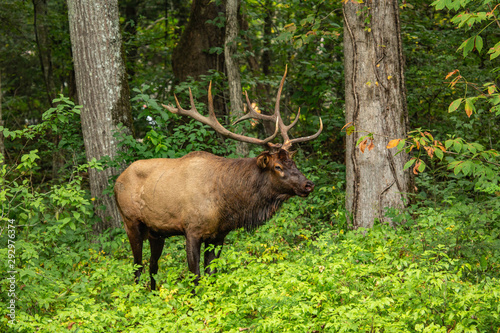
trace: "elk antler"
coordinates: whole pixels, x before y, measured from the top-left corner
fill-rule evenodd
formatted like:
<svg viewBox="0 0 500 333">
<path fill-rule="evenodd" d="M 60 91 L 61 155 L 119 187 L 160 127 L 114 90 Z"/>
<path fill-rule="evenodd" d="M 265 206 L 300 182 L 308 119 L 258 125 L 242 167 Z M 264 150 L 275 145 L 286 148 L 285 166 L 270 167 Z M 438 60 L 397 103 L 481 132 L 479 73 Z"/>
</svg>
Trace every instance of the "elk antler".
<svg viewBox="0 0 500 333">
<path fill-rule="evenodd" d="M 231 132 L 222 126 L 217 119 L 214 111 L 213 100 L 211 92 L 211 81 L 210 83 L 208 93 L 208 104 L 209 116 L 207 117 L 200 114 L 196 109 L 193 96 L 190 87 L 189 92 L 191 107 L 189 110 L 182 109 L 176 96 L 174 96 L 176 102 L 177 108 L 162 104 L 162 106 L 172 113 L 191 117 L 200 122 L 211 127 L 217 132 L 225 136 L 235 140 L 255 144 L 266 145 L 276 137 L 279 131 L 278 123 L 276 121 L 276 129 L 273 135 L 263 140 L 238 134 Z"/>
<path fill-rule="evenodd" d="M 177 108 L 161 104 L 163 107 L 173 113 L 192 117 L 196 120 L 211 127 L 217 132 L 225 136 L 238 141 L 263 145 L 267 145 L 272 149 L 282 149 L 287 150 L 291 148 L 292 144 L 312 140 L 319 136 L 323 128 L 323 124 L 320 117 L 320 128 L 316 134 L 309 136 L 290 139 L 287 132 L 298 122 L 300 114 L 300 107 L 297 113 L 295 120 L 288 126 L 284 124 L 280 114 L 280 99 L 287 72 L 287 67 L 286 67 L 276 98 L 275 111 L 273 115 L 267 115 L 256 112 L 252 106 L 247 93 L 245 92 L 246 101 L 248 106 L 248 113 L 234 122 L 233 125 L 248 119 L 258 119 L 276 122 L 276 129 L 273 135 L 263 140 L 234 133 L 229 131 L 220 124 L 215 115 L 213 103 L 213 99 L 211 93 L 211 81 L 208 90 L 208 104 L 209 116 L 205 117 L 196 110 L 191 90 L 189 88 L 189 93 L 191 105 L 191 110 L 182 109 L 176 96 L 174 94 Z M 276 144 L 270 142 L 277 136 L 279 131 L 284 141 L 283 144 Z"/>
<path fill-rule="evenodd" d="M 280 83 L 279 89 L 277 94 L 275 107 L 275 111 L 273 115 L 264 115 L 255 111 L 251 104 L 247 93 L 245 92 L 246 99 L 249 112 L 234 122 L 233 125 L 244 120 L 249 119 L 256 119 L 269 120 L 273 121 L 277 118 L 277 125 L 279 128 L 280 134 L 284 140 L 283 144 L 279 144 L 267 143 L 268 146 L 275 149 L 280 148 L 287 150 L 291 148 L 292 144 L 312 140 L 319 136 L 323 128 L 322 121 L 320 117 L 320 129 L 314 135 L 292 139 L 289 138 L 288 134 L 288 130 L 294 126 L 298 122 L 300 114 L 300 107 L 294 120 L 290 125 L 286 126 L 283 121 L 280 114 L 280 99 L 286 76 L 287 72 L 287 65 L 285 68 L 285 72 Z"/>
</svg>

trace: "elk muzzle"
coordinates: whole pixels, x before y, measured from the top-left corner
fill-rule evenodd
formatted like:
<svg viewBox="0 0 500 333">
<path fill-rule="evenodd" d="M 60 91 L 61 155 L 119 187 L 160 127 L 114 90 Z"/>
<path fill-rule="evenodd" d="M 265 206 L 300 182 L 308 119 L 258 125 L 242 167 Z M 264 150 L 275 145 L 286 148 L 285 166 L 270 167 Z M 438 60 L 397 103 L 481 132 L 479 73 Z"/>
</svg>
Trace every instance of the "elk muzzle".
<svg viewBox="0 0 500 333">
<path fill-rule="evenodd" d="M 301 188 L 297 191 L 296 192 L 297 195 L 301 197 L 307 197 L 313 190 L 315 186 L 315 184 L 311 181 L 306 179 L 306 181 L 302 184 Z"/>
</svg>

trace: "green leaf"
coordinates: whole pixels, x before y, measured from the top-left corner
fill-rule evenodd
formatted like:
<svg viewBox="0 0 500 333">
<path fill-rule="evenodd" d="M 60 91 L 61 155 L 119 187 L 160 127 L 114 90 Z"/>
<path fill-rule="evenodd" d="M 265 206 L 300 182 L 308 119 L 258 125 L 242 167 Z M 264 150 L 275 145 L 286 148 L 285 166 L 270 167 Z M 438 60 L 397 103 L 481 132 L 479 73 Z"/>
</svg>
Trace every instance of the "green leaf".
<svg viewBox="0 0 500 333">
<path fill-rule="evenodd" d="M 346 135 L 351 135 L 355 130 L 355 126 L 351 126 L 347 128 L 346 129 Z"/>
<path fill-rule="evenodd" d="M 403 170 L 405 170 L 412 166 L 415 162 L 416 160 L 417 159 L 413 158 L 411 159 L 407 162 L 405 164 Z"/>
<path fill-rule="evenodd" d="M 362 136 L 357 140 L 356 145 L 357 147 L 366 137 L 367 139 L 368 135 L 364 135 L 366 136 Z"/>
<path fill-rule="evenodd" d="M 480 260 L 480 265 L 483 270 L 487 269 L 488 266 L 486 257 L 483 253 L 483 255 L 481 255 Z"/>
<path fill-rule="evenodd" d="M 434 1 L 431 5 L 436 7 L 437 10 L 440 10 L 444 9 L 445 5 L 446 5 L 446 1 L 444 0 L 436 0 L 438 1 Z"/>
<path fill-rule="evenodd" d="M 462 170 L 463 166 L 464 166 L 463 161 L 460 161 L 455 165 L 454 170 L 454 174 L 457 175 L 458 175 L 458 173 Z"/>
<path fill-rule="evenodd" d="M 399 150 L 403 149 L 404 146 L 406 141 L 404 140 L 406 139 L 401 139 L 403 140 L 400 140 L 397 146 L 398 151 Z"/>
<path fill-rule="evenodd" d="M 471 167 L 472 169 L 473 165 L 471 161 L 464 161 L 464 163 L 462 165 L 462 170 L 461 170 L 465 176 L 469 175 L 470 171 L 471 173 Z"/>
<path fill-rule="evenodd" d="M 457 141 L 454 141 L 453 144 L 453 150 L 454 148 L 455 152 L 460 153 L 460 150 L 461 152 L 463 146 L 461 142 Z"/>
<path fill-rule="evenodd" d="M 471 38 L 469 38 L 463 43 L 462 44 L 459 48 L 460 50 L 463 46 L 463 56 L 466 57 L 470 51 L 472 51 L 474 47 L 475 43 L 474 44 L 475 39 Z"/>
<path fill-rule="evenodd" d="M 482 37 L 478 35 L 477 37 L 476 35 L 475 42 L 475 46 L 478 52 L 479 53 L 480 53 L 483 47 L 483 42 Z"/>
<path fill-rule="evenodd" d="M 463 100 L 463 98 L 458 98 L 460 99 L 455 100 L 449 105 L 448 112 L 451 112 L 449 113 L 456 111 L 462 102 Z"/>
<path fill-rule="evenodd" d="M 500 54 L 500 42 L 499 42 L 493 46 L 488 52 L 488 53 L 492 55 L 490 55 L 490 60 L 491 60 L 499 56 Z"/>
<path fill-rule="evenodd" d="M 422 160 L 421 163 L 418 168 L 418 171 L 421 173 L 425 170 L 426 166 L 426 165 Z"/>
<path fill-rule="evenodd" d="M 437 157 L 441 160 L 443 159 L 443 155 L 444 155 L 442 150 L 438 148 L 436 148 L 434 152 Z"/>
</svg>

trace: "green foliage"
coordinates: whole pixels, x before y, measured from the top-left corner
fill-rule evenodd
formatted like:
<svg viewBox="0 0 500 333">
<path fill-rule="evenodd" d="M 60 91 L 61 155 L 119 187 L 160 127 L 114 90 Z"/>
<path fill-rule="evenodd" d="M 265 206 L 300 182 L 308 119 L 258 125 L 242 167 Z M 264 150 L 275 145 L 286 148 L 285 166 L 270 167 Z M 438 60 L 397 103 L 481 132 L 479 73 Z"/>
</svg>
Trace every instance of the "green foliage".
<svg viewBox="0 0 500 333">
<path fill-rule="evenodd" d="M 95 218 L 86 178 L 87 168 L 103 168 L 106 161 L 84 163 L 79 122 L 79 107 L 61 95 L 48 110 L 32 27 L 33 18 L 29 2 L 11 0 L 0 3 L 0 12 L 10 13 L 1 27 L 0 66 L 2 74 L 4 125 L 8 158 L 0 166 L 0 251 L 2 272 L 9 271 L 8 223 L 15 220 L 16 324 L 9 327 L 6 307 L 0 307 L 0 332 L 193 332 L 237 332 L 241 331 L 270 332 L 497 332 L 500 328 L 500 202 L 498 146 L 500 100 L 496 86 L 495 58 L 500 54 L 495 25 L 498 8 L 496 1 L 434 1 L 435 7 L 461 11 L 456 15 L 434 10 L 425 0 L 401 4 L 402 34 L 407 61 L 408 101 L 412 128 L 429 128 L 412 132 L 409 137 L 392 142 L 393 149 L 410 149 L 414 155 L 406 167 L 419 174 L 411 207 L 401 211 L 391 210 L 386 213 L 400 228 L 378 225 L 370 230 L 348 230 L 344 206 L 345 172 L 343 162 L 343 138 L 336 134 L 343 125 L 343 74 L 341 2 L 318 1 L 248 1 L 242 4 L 242 22 L 249 27 L 240 32 L 236 57 L 240 61 L 243 87 L 262 111 L 274 109 L 274 96 L 286 64 L 290 70 L 283 96 L 282 115 L 292 120 L 301 106 L 301 118 L 294 135 L 316 132 L 320 115 L 326 123 L 323 136 L 304 146 L 296 159 L 300 169 L 317 185 L 308 199 L 292 198 L 272 220 L 251 234 L 240 229 L 228 235 L 220 258 L 211 263 L 219 272 L 213 277 L 204 276 L 197 288 L 187 268 L 183 237 L 168 238 L 157 277 L 160 291 L 149 292 L 147 272 L 137 286 L 133 281 L 132 255 L 124 229 L 110 230 L 96 237 L 91 233 Z M 189 107 L 188 89 L 192 89 L 198 111 L 206 114 L 204 102 L 209 81 L 213 82 L 213 94 L 223 99 L 228 86 L 222 72 L 214 71 L 196 81 L 190 80 L 174 85 L 170 56 L 186 20 L 185 6 L 169 1 L 166 14 L 158 4 L 137 5 L 137 20 L 123 20 L 136 137 L 117 135 L 123 150 L 110 166 L 153 157 L 180 157 L 195 149 L 232 157 L 235 145 L 216 136 L 212 130 L 187 118 L 170 114 L 160 104 L 174 104 L 174 92 L 184 108 Z M 70 62 L 64 2 L 55 1 L 49 8 L 54 70 L 61 89 L 70 90 Z M 45 179 L 54 152 L 64 150 L 67 171 L 47 183 Z M 358 143 L 369 150 L 376 138 L 368 133 Z M 8 301 L 8 280 L 1 282 L 0 299 Z M 216 110 L 222 122 L 234 131 L 224 110 Z M 246 127 L 247 133 L 260 136 L 261 127 Z M 149 248 L 146 242 L 144 264 L 148 265 Z M 441 83 L 451 78 L 449 90 Z M 221 53 L 220 46 L 206 51 Z M 213 23 L 223 25 L 222 15 Z M 481 78 L 479 84 L 468 78 Z"/>
<path fill-rule="evenodd" d="M 181 157 L 192 151 L 198 150 L 209 151 L 215 154 L 228 155 L 231 150 L 234 151 L 234 143 L 229 141 L 227 145 L 220 145 L 221 139 L 216 136 L 211 128 L 196 121 L 175 115 L 166 110 L 155 98 L 145 92 L 151 88 L 145 84 L 142 91 L 135 88 L 136 95 L 132 100 L 134 107 L 141 110 L 137 117 L 146 123 L 142 128 L 144 135 L 140 140 L 136 140 L 132 135 L 124 135 L 123 131 L 117 130 L 116 135 L 122 149 L 114 160 L 118 163 L 130 163 L 138 159 L 161 158 L 176 158 Z M 192 85 L 193 96 L 198 96 L 199 93 L 198 86 Z M 197 102 L 197 108 L 201 113 L 205 105 Z"/>
<path fill-rule="evenodd" d="M 161 287 L 158 292 L 149 292 L 144 286 L 148 278 L 146 273 L 137 286 L 133 282 L 133 267 L 125 232 L 119 231 L 100 236 L 101 246 L 76 236 L 71 245 L 39 229 L 38 233 L 19 231 L 17 244 L 22 262 L 19 272 L 18 324 L 13 328 L 7 326 L 5 316 L 0 317 L 0 326 L 4 332 L 55 332 L 78 330 L 84 332 L 189 332 L 194 331 L 221 332 L 237 332 L 245 329 L 260 332 L 299 332 L 312 331 L 357 332 L 361 331 L 388 332 L 439 332 L 444 331 L 495 332 L 500 321 L 500 248 L 498 242 L 499 227 L 487 222 L 498 220 L 498 210 L 493 211 L 474 205 L 420 210 L 421 216 L 411 221 L 412 228 L 396 230 L 387 226 L 377 225 L 371 230 L 350 231 L 316 220 L 318 207 L 312 197 L 306 200 L 292 199 L 275 218 L 252 234 L 241 230 L 230 234 L 220 258 L 212 263 L 219 270 L 216 275 L 202 278 L 194 296 L 191 292 L 191 277 L 187 270 L 182 238 L 171 238 L 167 242 L 157 278 Z M 341 200 L 329 207 L 333 215 L 343 216 Z M 66 228 L 66 233 L 75 235 L 80 232 Z"/>
<path fill-rule="evenodd" d="M 73 180 L 66 185 L 53 187 L 48 194 L 32 192 L 30 181 L 19 186 L 24 193 L 33 193 L 21 206 L 39 202 L 29 210 L 44 215 L 36 221 L 27 220 L 18 206 L 10 209 L 16 224 L 16 325 L 9 325 L 6 307 L 0 308 L 0 330 L 4 332 L 61 332 L 77 330 L 81 332 L 188 332 L 197 331 L 218 332 L 237 332 L 245 329 L 257 332 L 303 332 L 307 331 L 360 332 L 434 332 L 449 331 L 484 332 L 497 330 L 500 319 L 500 221 L 498 200 L 476 203 L 467 197 L 448 197 L 437 205 L 433 204 L 439 197 L 427 198 L 406 212 L 389 212 L 392 218 L 401 217 L 407 221 L 406 227 L 398 229 L 378 224 L 371 230 L 346 230 L 343 190 L 345 176 L 343 166 L 330 163 L 320 156 L 316 159 L 298 158 L 299 166 L 316 184 L 315 192 L 307 198 L 292 198 L 273 219 L 253 233 L 238 230 L 228 235 L 221 257 L 211 264 L 219 271 L 215 276 L 203 276 L 198 287 L 192 285 L 192 277 L 187 268 L 183 237 L 172 237 L 167 240 L 157 279 L 161 290 L 152 292 L 147 289 L 148 275 L 144 273 L 139 284 L 134 284 L 132 258 L 126 235 L 122 229 L 110 230 L 96 238 L 90 237 L 92 214 L 89 196 L 82 188 L 80 173 L 87 165 L 76 168 Z M 36 166 L 36 152 L 30 152 L 20 159 L 27 174 Z M 6 220 L 2 219 L 0 237 L 0 256 L 7 258 Z M 455 193 L 463 185 L 458 178 L 448 184 L 456 188 L 443 190 L 443 194 Z M 431 187 L 432 179 L 419 178 L 419 187 Z M 2 280 L 2 297 L 6 300 L 9 281 Z M 147 268 L 149 250 L 146 242 L 144 263 Z M 7 261 L 1 261 L 1 269 L 7 272 Z M 6 187 L 8 193 L 12 193 L 13 183 Z"/>
</svg>

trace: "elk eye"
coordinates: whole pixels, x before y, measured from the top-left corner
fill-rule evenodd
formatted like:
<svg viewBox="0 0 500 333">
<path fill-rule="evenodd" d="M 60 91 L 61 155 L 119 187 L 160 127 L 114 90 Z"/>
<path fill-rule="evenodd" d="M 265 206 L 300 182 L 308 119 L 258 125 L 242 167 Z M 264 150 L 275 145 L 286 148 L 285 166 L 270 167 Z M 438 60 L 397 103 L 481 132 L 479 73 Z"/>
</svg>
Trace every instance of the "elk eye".
<svg viewBox="0 0 500 333">
<path fill-rule="evenodd" d="M 275 170 L 281 172 L 282 170 L 282 168 L 278 165 L 276 165 L 275 168 Z"/>
</svg>

